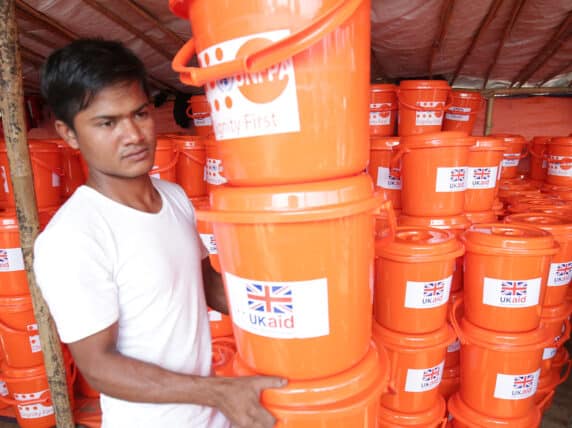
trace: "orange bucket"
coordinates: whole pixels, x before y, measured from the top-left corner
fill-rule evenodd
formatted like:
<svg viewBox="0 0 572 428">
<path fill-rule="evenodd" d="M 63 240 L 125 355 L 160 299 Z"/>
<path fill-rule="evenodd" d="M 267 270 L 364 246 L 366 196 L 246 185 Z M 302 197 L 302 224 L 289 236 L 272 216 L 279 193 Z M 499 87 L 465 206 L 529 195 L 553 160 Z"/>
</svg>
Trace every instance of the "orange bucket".
<svg viewBox="0 0 572 428">
<path fill-rule="evenodd" d="M 81 154 L 78 149 L 74 149 L 62 141 L 58 143 L 58 146 L 61 154 L 63 175 L 62 176 L 62 198 L 65 200 L 71 196 L 79 186 L 86 184 L 86 177 L 80 159 Z"/>
<path fill-rule="evenodd" d="M 233 336 L 232 323 L 230 316 L 224 314 L 218 311 L 209 308 L 208 311 L 209 323 L 211 335 L 212 338 L 224 337 Z"/>
<path fill-rule="evenodd" d="M 530 155 L 530 167 L 529 176 L 531 180 L 544 181 L 546 177 L 548 164 L 546 157 L 546 149 L 552 138 L 553 137 L 541 136 L 536 136 L 531 140 L 529 149 Z"/>
<path fill-rule="evenodd" d="M 38 208 L 50 207 L 60 204 L 62 195 L 61 180 L 63 175 L 61 154 L 56 143 L 50 141 L 30 140 L 28 144 L 31 164 L 33 172 L 33 178 L 37 204 Z M 0 175 L 4 182 L 3 187 L 6 194 L 6 198 L 0 207 L 4 209 L 15 209 L 14 192 L 10 175 L 10 171 L 5 142 L 0 142 Z"/>
<path fill-rule="evenodd" d="M 477 137 L 475 141 L 475 145 L 470 148 L 468 159 L 467 188 L 465 192 L 465 211 L 474 212 L 480 212 L 492 210 L 498 188 L 497 179 L 500 170 L 504 152 L 506 148 L 502 140 L 493 138 L 481 137 Z"/>
<path fill-rule="evenodd" d="M 372 342 L 364 358 L 351 368 L 332 376 L 314 380 L 290 380 L 286 387 L 279 389 L 268 389 L 263 391 L 261 395 L 261 402 L 268 411 L 272 413 L 277 420 L 275 428 L 302 428 L 375 427 L 380 395 L 387 386 L 388 366 L 387 356 L 383 355 L 383 351 L 379 353 Z M 236 354 L 234 361 L 234 373 L 240 376 L 248 376 L 256 374 Z"/>
<path fill-rule="evenodd" d="M 526 140 L 521 135 L 505 134 L 492 134 L 490 137 L 503 139 L 506 147 L 506 151 L 504 155 L 502 165 L 501 178 L 515 178 L 519 175 L 518 168 L 521 159 L 527 157 L 528 147 Z"/>
<path fill-rule="evenodd" d="M 0 212 L 0 296 L 14 296 L 23 295 L 29 293 L 27 278 L 20 241 L 18 224 L 15 212 Z"/>
<path fill-rule="evenodd" d="M 498 221 L 497 213 L 493 210 L 489 211 L 473 212 L 465 212 L 465 216 L 472 224 L 489 223 L 493 223 Z"/>
<path fill-rule="evenodd" d="M 195 198 L 207 195 L 206 183 L 204 173 L 206 162 L 206 153 L 204 140 L 200 137 L 187 136 L 173 139 L 176 143 L 178 152 L 178 160 L 176 166 L 176 175 L 177 183 L 182 187 L 189 198 Z"/>
<path fill-rule="evenodd" d="M 170 138 L 158 138 L 155 151 L 154 164 L 149 174 L 152 177 L 173 182 L 176 182 L 176 176 L 178 159 L 179 155 L 174 141 Z"/>
<path fill-rule="evenodd" d="M 565 300 L 567 292 L 567 288 L 572 280 L 572 218 L 542 213 L 524 213 L 522 214 L 515 214 L 505 217 L 504 222 L 514 224 L 526 224 L 536 227 L 552 234 L 560 247 L 559 251 L 555 254 L 551 260 L 546 292 L 543 303 L 544 306 L 557 306 L 563 304 Z"/>
<path fill-rule="evenodd" d="M 236 352 L 236 347 L 234 339 L 231 337 L 220 337 L 212 339 L 212 369 L 216 376 L 229 377 L 234 376 L 233 362 Z"/>
<path fill-rule="evenodd" d="M 218 143 L 212 139 L 208 139 L 205 144 L 206 146 L 206 163 L 204 173 L 206 184 L 207 193 L 210 194 L 213 189 L 220 185 L 227 183 L 227 180 L 224 176 L 224 168 L 217 151 Z"/>
<path fill-rule="evenodd" d="M 401 206 L 401 181 L 399 169 L 390 167 L 392 157 L 396 148 L 399 144 L 399 137 L 375 137 L 370 140 L 371 151 L 370 160 L 367 170 L 374 181 L 377 190 L 382 193 L 384 200 L 390 200 L 394 208 L 399 209 Z"/>
<path fill-rule="evenodd" d="M 392 84 L 372 84 L 370 88 L 370 100 L 369 127 L 371 136 L 393 136 L 395 131 L 395 126 L 398 108 L 397 103 L 397 87 Z"/>
<path fill-rule="evenodd" d="M 455 339 L 452 329 L 446 324 L 436 331 L 430 334 L 416 335 L 406 335 L 389 330 L 374 322 L 373 327 L 373 337 L 379 348 L 383 347 L 387 351 L 391 365 L 391 372 L 389 379 L 388 392 L 381 396 L 381 405 L 387 409 L 408 414 L 428 411 L 435 405 L 439 396 L 438 387 L 442 377 L 447 346 Z"/>
<path fill-rule="evenodd" d="M 569 316 L 572 306 L 567 303 L 563 303 L 562 305 L 550 307 L 543 306 L 541 322 L 541 326 L 548 331 L 553 340 L 551 344 L 543 350 L 543 354 L 541 368 L 541 375 L 546 375 L 551 369 L 553 363 L 558 351 L 570 337 L 570 323 Z"/>
<path fill-rule="evenodd" d="M 386 328 L 401 333 L 422 334 L 436 331 L 446 323 L 447 307 L 456 258 L 462 255 L 464 250 L 461 243 L 455 238 L 454 234 L 447 231 L 422 227 L 398 227 L 393 241 L 379 240 L 376 244 L 375 287 L 374 296 L 374 316 L 377 323 Z"/>
<path fill-rule="evenodd" d="M 546 154 L 548 164 L 545 182 L 549 184 L 561 186 L 572 187 L 572 137 L 558 137 L 552 139 L 547 147 Z"/>
<path fill-rule="evenodd" d="M 4 354 L 4 359 L 5 363 L 14 368 L 30 367 L 43 364 L 43 360 L 38 329 L 33 310 L 31 298 L 29 295 L 18 296 L 0 297 L 0 338 Z"/>
<path fill-rule="evenodd" d="M 441 395 L 447 400 L 454 394 L 459 390 L 460 378 L 460 366 L 455 366 L 453 367 L 445 368 L 442 380 L 438 388 Z"/>
<path fill-rule="evenodd" d="M 417 217 L 405 215 L 400 215 L 398 219 L 398 224 L 401 226 L 414 226 L 429 227 L 438 229 L 447 230 L 454 233 L 457 238 L 471 225 L 465 215 L 451 216 L 447 217 L 433 218 Z M 455 292 L 462 289 L 463 281 L 463 265 L 464 257 L 461 256 L 457 258 L 452 280 L 451 285 L 451 292 Z"/>
<path fill-rule="evenodd" d="M 467 167 L 469 147 L 473 145 L 473 139 L 459 132 L 448 131 L 440 133 L 403 137 L 392 162 L 392 167 L 397 164 L 397 160 L 401 157 L 402 193 L 402 209 L 404 214 L 423 217 L 439 217 L 463 214 L 464 206 L 464 194 L 466 186 Z"/>
<path fill-rule="evenodd" d="M 218 247 L 219 257 L 234 326 L 234 334 L 241 359 L 251 368 L 262 374 L 286 376 L 292 379 L 312 379 L 339 373 L 361 360 L 367 351 L 371 333 L 374 245 L 374 213 L 382 203 L 373 194 L 373 183 L 367 173 L 356 176 L 322 182 L 253 188 L 222 186 L 210 194 L 211 211 L 196 211 L 197 219 L 212 222 Z M 300 365 L 300 355 L 304 355 L 305 363 Z"/>
<path fill-rule="evenodd" d="M 539 328 L 542 304 L 544 298 L 551 257 L 558 252 L 559 246 L 548 232 L 530 226 L 513 224 L 488 223 L 471 226 L 462 237 L 466 250 L 464 279 L 465 317 L 477 326 L 494 331 L 511 333 L 528 331 Z"/>
<path fill-rule="evenodd" d="M 214 134 L 212 118 L 211 119 L 210 107 L 205 95 L 194 95 L 190 97 L 188 109 L 186 111 L 187 116 L 193 120 L 193 124 L 198 135 L 205 137 L 211 136 Z"/>
<path fill-rule="evenodd" d="M 460 362 L 460 350 L 461 344 L 458 338 L 448 346 L 446 355 L 445 364 L 445 368 L 453 368 L 458 366 Z"/>
<path fill-rule="evenodd" d="M 413 414 L 409 414 L 393 411 L 380 405 L 378 412 L 378 428 L 432 428 L 445 427 L 447 420 L 445 416 L 446 408 L 446 404 L 444 398 L 439 396 L 434 406 L 427 411 Z"/>
<path fill-rule="evenodd" d="M 475 410 L 468 406 L 461 398 L 459 392 L 450 398 L 448 402 L 448 410 L 452 417 L 451 424 L 451 428 L 496 428 L 500 427 L 521 428 L 537 428 L 540 426 L 542 415 L 538 407 L 532 406 L 527 414 L 523 417 L 508 418 L 504 419 L 491 417 Z"/>
<path fill-rule="evenodd" d="M 405 80 L 400 82 L 398 93 L 399 104 L 398 133 L 399 136 L 405 136 L 429 133 L 436 133 L 441 131 L 444 113 L 450 106 L 448 103 L 450 95 L 451 89 L 446 81 L 438 80 Z"/>
<path fill-rule="evenodd" d="M 218 253 L 218 248 L 211 222 L 198 219 L 196 221 L 196 227 L 202 242 L 209 254 L 209 260 L 214 270 L 220 273 L 221 271 Z M 210 208 L 208 198 L 204 197 L 205 198 L 196 198 L 190 200 L 195 210 L 206 210 Z"/>
<path fill-rule="evenodd" d="M 220 13 L 228 8 L 227 0 L 169 0 L 170 8 L 176 14 L 189 20 L 195 38 L 186 43 L 173 59 L 172 66 L 185 84 L 205 87 L 212 114 L 219 154 L 225 169 L 225 176 L 231 185 L 246 186 L 310 182 L 354 175 L 365 169 L 369 156 L 369 128 L 370 0 L 320 0 L 309 3 L 299 0 L 278 6 L 257 2 L 234 2 L 232 12 Z M 186 66 L 196 51 L 200 68 Z"/>
<path fill-rule="evenodd" d="M 471 135 L 473 131 L 474 125 L 477 115 L 483 107 L 484 99 L 479 92 L 474 92 L 455 90 L 451 90 L 451 106 L 447 109 L 443 123 L 443 130 L 461 131 Z"/>
</svg>

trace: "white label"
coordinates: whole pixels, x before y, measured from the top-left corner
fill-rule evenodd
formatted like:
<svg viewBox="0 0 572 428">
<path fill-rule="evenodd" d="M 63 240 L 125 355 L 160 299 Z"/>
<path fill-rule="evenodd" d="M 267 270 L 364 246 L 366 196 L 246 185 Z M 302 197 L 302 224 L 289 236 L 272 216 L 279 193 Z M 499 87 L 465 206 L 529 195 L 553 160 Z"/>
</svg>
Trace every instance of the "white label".
<svg viewBox="0 0 572 428">
<path fill-rule="evenodd" d="M 452 275 L 444 279 L 428 282 L 407 281 L 406 286 L 406 293 L 404 306 L 408 308 L 418 308 L 420 309 L 437 307 L 446 304 L 449 298 Z"/>
<path fill-rule="evenodd" d="M 437 366 L 425 369 L 408 369 L 406 378 L 405 387 L 405 392 L 424 392 L 437 388 L 441 381 L 443 373 L 444 361 Z"/>
<path fill-rule="evenodd" d="M 510 400 L 519 400 L 526 399 L 533 396 L 536 393 L 540 371 L 540 369 L 532 373 L 520 375 L 515 375 L 497 374 L 494 394 L 494 398 Z"/>
<path fill-rule="evenodd" d="M 328 287 L 327 278 L 303 281 L 275 282 L 253 280 L 241 278 L 225 272 L 226 283 L 233 322 L 241 328 L 254 334 L 271 338 L 298 339 L 327 336 L 329 332 Z"/>
<path fill-rule="evenodd" d="M 570 262 L 552 263 L 551 262 L 549 275 L 548 280 L 548 287 L 564 286 L 568 285 L 572 278 L 572 261 L 568 261 Z"/>
<path fill-rule="evenodd" d="M 29 404 L 22 403 L 17 406 L 20 415 L 22 419 L 35 419 L 44 417 L 52 415 L 54 411 L 52 406 L 45 406 L 42 404 Z M 41 391 L 28 393 L 14 393 L 13 395 L 15 400 L 24 402 L 26 401 L 37 400 L 48 394 L 49 390 L 46 389 Z"/>
<path fill-rule="evenodd" d="M 218 322 L 222 321 L 222 313 L 219 312 L 215 310 L 209 309 L 208 312 L 208 317 L 210 322 Z"/>
<path fill-rule="evenodd" d="M 460 340 L 456 338 L 455 342 L 454 342 L 448 346 L 447 351 L 448 353 L 452 353 L 457 352 L 460 350 L 461 346 Z"/>
<path fill-rule="evenodd" d="M 402 186 L 400 177 L 393 176 L 391 173 L 391 169 L 386 167 L 378 167 L 377 182 L 377 186 L 385 189 L 396 190 L 401 190 Z"/>
<path fill-rule="evenodd" d="M 392 103 L 370 103 L 370 109 L 388 109 L 385 111 L 370 111 L 369 116 L 369 124 L 372 126 L 378 126 L 389 125 L 391 121 L 391 117 L 392 113 L 389 109 L 392 107 Z"/>
<path fill-rule="evenodd" d="M 33 353 L 41 352 L 41 347 L 40 336 L 38 335 L 31 335 L 33 336 L 29 336 L 29 341 L 32 354 Z"/>
<path fill-rule="evenodd" d="M 447 118 L 445 119 L 451 120 L 464 122 L 468 122 L 470 118 L 470 116 L 468 115 L 456 114 L 450 113 L 446 113 L 445 117 Z"/>
<path fill-rule="evenodd" d="M 561 156 L 550 156 L 548 162 L 547 174 L 549 175 L 567 177 L 572 177 L 572 163 L 568 162 L 561 162 L 565 158 Z M 557 162 L 550 162 L 552 161 L 559 161 Z M 568 157 L 567 160 L 571 160 Z"/>
<path fill-rule="evenodd" d="M 512 153 L 510 154 L 505 154 L 502 162 L 502 166 L 505 167 L 514 167 L 519 165 L 520 160 L 519 158 L 521 154 L 519 153 Z"/>
<path fill-rule="evenodd" d="M 434 111 L 422 110 L 424 111 L 416 111 L 416 126 L 436 126 L 434 125 L 442 126 L 443 114 L 442 110 Z M 444 106 L 444 102 L 438 101 L 418 101 L 415 105 L 422 107 L 433 107 Z"/>
<path fill-rule="evenodd" d="M 4 166 L 0 166 L 0 173 L 2 177 L 2 183 L 4 190 L 5 193 L 7 194 L 11 193 L 9 191 L 8 180 L 8 176 Z"/>
<path fill-rule="evenodd" d="M 544 348 L 543 352 L 543 356 L 542 359 L 545 360 L 551 359 L 554 358 L 558 350 L 558 348 Z"/>
<path fill-rule="evenodd" d="M 535 306 L 539 303 L 539 298 L 541 283 L 541 278 L 537 278 L 524 280 L 508 280 L 489 278 L 485 277 L 483 291 L 483 303 L 492 306 L 510 308 L 519 308 Z"/>
<path fill-rule="evenodd" d="M 194 118 L 193 120 L 195 127 L 201 127 L 212 126 L 212 120 L 210 116 L 204 116 L 206 117 L 198 118 Z"/>
<path fill-rule="evenodd" d="M 208 183 L 214 185 L 219 185 L 224 184 L 227 182 L 226 178 L 222 176 L 223 168 L 222 161 L 217 159 L 211 158 L 207 158 L 205 167 L 204 168 L 204 180 Z"/>
<path fill-rule="evenodd" d="M 200 234 L 200 237 L 204 245 L 210 254 L 218 254 L 217 246 L 215 238 L 213 234 Z"/>
<path fill-rule="evenodd" d="M 448 167 L 443 167 L 441 168 L 437 168 L 436 192 L 457 192 L 464 191 L 466 188 L 467 167 L 456 167 L 452 168 Z"/>
<path fill-rule="evenodd" d="M 469 167 L 468 170 L 468 176 L 467 189 L 490 189 L 496 187 L 496 180 L 498 173 L 498 167 L 494 166 L 490 167 L 475 167 L 477 168 Z"/>
<path fill-rule="evenodd" d="M 4 272 L 21 271 L 25 269 L 24 265 L 23 256 L 21 248 L 13 248 L 1 249 L 0 247 L 0 272 Z"/>
<path fill-rule="evenodd" d="M 61 183 L 60 176 L 57 174 L 53 172 L 51 173 L 52 183 L 52 187 L 60 187 Z"/>
<path fill-rule="evenodd" d="M 4 381 L 0 381 L 0 396 L 7 396 L 9 392 L 8 391 L 6 384 Z"/>
<path fill-rule="evenodd" d="M 300 131 L 299 109 L 296 88 L 295 72 L 292 58 L 288 58 L 259 73 L 234 75 L 205 85 L 207 98 L 210 105 L 216 140 L 222 140 L 296 132 Z M 226 41 L 209 47 L 198 54 L 199 63 L 203 67 L 212 66 L 230 61 L 251 51 L 247 46 L 259 46 L 261 42 L 277 42 L 290 34 L 290 30 L 284 29 L 250 35 Z"/>
</svg>

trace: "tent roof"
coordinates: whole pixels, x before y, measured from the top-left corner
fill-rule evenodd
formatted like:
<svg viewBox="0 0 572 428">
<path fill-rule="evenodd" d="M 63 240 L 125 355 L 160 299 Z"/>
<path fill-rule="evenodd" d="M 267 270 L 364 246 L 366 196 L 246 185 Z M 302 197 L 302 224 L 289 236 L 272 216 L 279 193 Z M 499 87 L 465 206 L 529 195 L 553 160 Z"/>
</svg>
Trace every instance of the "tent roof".
<svg viewBox="0 0 572 428">
<path fill-rule="evenodd" d="M 372 0 L 372 81 L 395 81 L 405 78 L 422 78 L 439 77 L 454 81 L 454 86 L 480 88 L 500 88 L 514 86 L 534 86 L 567 87 L 572 83 L 572 0 Z M 151 82 L 155 89 L 196 93 L 202 90 L 182 85 L 170 66 L 171 59 L 191 34 L 189 23 L 171 13 L 167 0 L 16 0 L 25 86 L 26 92 L 38 92 L 38 68 L 50 51 L 78 37 L 101 37 L 119 39 L 136 52 L 148 67 Z"/>
</svg>

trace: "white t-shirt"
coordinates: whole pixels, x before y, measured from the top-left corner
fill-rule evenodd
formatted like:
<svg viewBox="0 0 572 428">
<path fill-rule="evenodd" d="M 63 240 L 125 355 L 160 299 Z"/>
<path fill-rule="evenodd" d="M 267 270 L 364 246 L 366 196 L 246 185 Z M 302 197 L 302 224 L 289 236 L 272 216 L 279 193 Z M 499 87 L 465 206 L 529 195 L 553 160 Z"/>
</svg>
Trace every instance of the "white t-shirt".
<svg viewBox="0 0 572 428">
<path fill-rule="evenodd" d="M 56 323 L 61 340 L 65 343 L 75 342 L 100 331 L 118 321 L 117 350 L 124 355 L 180 373 L 209 376 L 211 372 L 211 341 L 202 278 L 201 259 L 208 255 L 196 231 L 194 212 L 183 190 L 177 185 L 164 181 L 152 179 L 162 199 L 162 207 L 159 213 L 153 214 L 136 210 L 114 201 L 87 186 L 80 187 L 60 209 L 36 241 L 34 270 L 40 287 Z M 212 428 L 229 427 L 228 423 L 221 413 L 211 408 L 184 404 L 153 404 L 128 402 L 101 394 L 103 428 L 155 428 L 159 427 Z"/>
</svg>

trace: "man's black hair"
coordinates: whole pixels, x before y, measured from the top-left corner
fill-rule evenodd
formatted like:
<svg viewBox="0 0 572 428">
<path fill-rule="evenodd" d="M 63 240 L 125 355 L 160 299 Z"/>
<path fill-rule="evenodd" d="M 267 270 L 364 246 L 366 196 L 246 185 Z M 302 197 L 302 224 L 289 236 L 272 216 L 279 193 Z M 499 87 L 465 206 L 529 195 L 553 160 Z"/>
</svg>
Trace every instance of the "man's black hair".
<svg viewBox="0 0 572 428">
<path fill-rule="evenodd" d="M 76 114 L 88 107 L 91 102 L 98 92 L 112 85 L 131 82 L 139 82 L 146 95 L 150 96 L 145 67 L 139 58 L 129 49 L 119 42 L 100 39 L 78 39 L 62 48 L 55 51 L 48 57 L 41 70 L 41 93 L 53 111 L 57 119 L 61 120 L 73 129 Z"/>
</svg>

